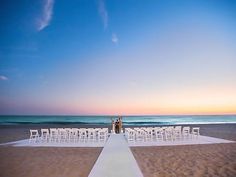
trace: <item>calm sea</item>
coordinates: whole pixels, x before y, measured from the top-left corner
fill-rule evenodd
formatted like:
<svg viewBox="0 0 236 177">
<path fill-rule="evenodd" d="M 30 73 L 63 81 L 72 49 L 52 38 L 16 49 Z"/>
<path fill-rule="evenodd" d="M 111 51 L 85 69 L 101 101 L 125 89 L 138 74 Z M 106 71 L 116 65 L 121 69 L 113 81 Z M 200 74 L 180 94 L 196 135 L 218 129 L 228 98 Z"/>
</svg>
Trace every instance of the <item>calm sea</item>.
<svg viewBox="0 0 236 177">
<path fill-rule="evenodd" d="M 166 125 L 189 124 L 213 124 L 222 123 L 220 124 L 229 123 L 236 123 L 236 115 L 206 115 L 202 116 L 198 115 L 193 115 L 189 116 L 183 115 L 185 116 L 123 116 L 123 124 L 126 125 Z M 0 125 L 24 124 L 98 124 L 103 125 L 110 124 L 112 119 L 115 120 L 118 116 L 0 116 Z"/>
</svg>

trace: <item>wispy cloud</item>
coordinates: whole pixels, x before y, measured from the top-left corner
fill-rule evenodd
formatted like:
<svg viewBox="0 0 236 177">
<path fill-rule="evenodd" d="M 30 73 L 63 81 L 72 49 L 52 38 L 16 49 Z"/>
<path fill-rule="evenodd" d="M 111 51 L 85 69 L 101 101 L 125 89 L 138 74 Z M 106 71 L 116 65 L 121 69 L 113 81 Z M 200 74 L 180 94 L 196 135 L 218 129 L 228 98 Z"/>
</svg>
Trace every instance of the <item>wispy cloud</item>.
<svg viewBox="0 0 236 177">
<path fill-rule="evenodd" d="M 105 2 L 105 0 L 98 0 L 98 10 L 103 22 L 104 28 L 106 29 L 108 25 L 108 13 L 106 9 Z"/>
<path fill-rule="evenodd" d="M 8 80 L 8 78 L 6 76 L 0 75 L 0 80 Z"/>
<path fill-rule="evenodd" d="M 113 32 L 112 37 L 111 39 L 113 43 L 117 44 L 119 40 L 116 34 L 114 33 Z"/>
<path fill-rule="evenodd" d="M 104 29 L 107 29 L 108 25 L 108 18 L 109 20 L 108 13 L 106 7 L 106 5 L 105 0 L 98 0 L 98 8 L 99 14 L 102 20 L 104 27 Z M 111 40 L 114 44 L 116 44 L 120 41 L 119 40 L 116 33 L 112 33 Z"/>
<path fill-rule="evenodd" d="M 49 25 L 52 18 L 53 11 L 54 1 L 55 0 L 44 0 L 43 9 L 42 14 L 39 20 L 38 21 L 38 22 L 37 26 L 38 24 L 37 30 L 40 31 L 42 30 Z"/>
</svg>

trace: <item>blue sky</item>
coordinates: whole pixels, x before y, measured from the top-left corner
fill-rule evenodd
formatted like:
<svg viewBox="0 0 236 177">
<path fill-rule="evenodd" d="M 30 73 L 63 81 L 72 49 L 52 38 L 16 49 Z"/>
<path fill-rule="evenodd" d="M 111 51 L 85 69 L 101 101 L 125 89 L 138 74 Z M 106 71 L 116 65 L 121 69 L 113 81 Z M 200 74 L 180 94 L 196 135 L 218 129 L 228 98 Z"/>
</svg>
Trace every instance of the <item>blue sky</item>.
<svg viewBox="0 0 236 177">
<path fill-rule="evenodd" d="M 73 0 L 69 1 L 49 0 L 21 0 L 17 1 L 5 0 L 1 2 L 0 13 L 0 105 L 1 103 L 0 114 L 201 114 L 224 113 L 236 113 L 236 5 L 235 1 L 219 0 L 199 0 L 195 1 L 181 0 L 177 1 L 151 0 Z"/>
</svg>

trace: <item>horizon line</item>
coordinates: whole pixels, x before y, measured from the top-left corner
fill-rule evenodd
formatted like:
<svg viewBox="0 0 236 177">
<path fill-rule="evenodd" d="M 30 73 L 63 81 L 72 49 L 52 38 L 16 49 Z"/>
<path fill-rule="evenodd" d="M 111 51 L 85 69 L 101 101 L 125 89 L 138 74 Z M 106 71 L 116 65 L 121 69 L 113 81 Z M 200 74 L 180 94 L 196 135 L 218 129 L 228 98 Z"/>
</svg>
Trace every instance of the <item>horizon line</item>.
<svg viewBox="0 0 236 177">
<path fill-rule="evenodd" d="M 139 117 L 144 116 L 236 116 L 236 113 L 225 113 L 221 114 L 123 114 L 125 115 L 119 114 L 0 114 L 0 116 L 107 116 L 105 117 L 114 116 L 122 116 L 124 117 L 141 116 Z"/>
</svg>

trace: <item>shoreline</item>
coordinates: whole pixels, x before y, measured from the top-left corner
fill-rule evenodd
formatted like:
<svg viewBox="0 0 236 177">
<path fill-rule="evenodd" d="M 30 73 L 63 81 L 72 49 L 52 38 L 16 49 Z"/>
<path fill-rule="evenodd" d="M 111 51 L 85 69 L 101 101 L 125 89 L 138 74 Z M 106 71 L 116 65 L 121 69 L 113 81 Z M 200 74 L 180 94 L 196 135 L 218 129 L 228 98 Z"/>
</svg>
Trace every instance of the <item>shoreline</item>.
<svg viewBox="0 0 236 177">
<path fill-rule="evenodd" d="M 29 123 L 23 124 L 0 124 L 0 130 L 6 128 L 4 129 L 11 128 L 39 128 L 43 127 L 44 128 L 51 127 L 53 128 L 58 127 L 66 128 L 64 127 L 73 128 L 111 128 L 111 124 L 90 124 L 83 123 L 85 124 L 75 123 L 67 123 L 63 124 L 51 123 Z M 236 121 L 234 124 L 234 122 L 232 123 L 193 123 L 187 124 L 189 123 L 183 124 L 165 124 L 139 125 L 124 125 L 123 123 L 123 128 L 142 127 L 155 127 L 174 126 L 210 126 L 208 125 L 212 126 L 231 125 L 236 125 Z"/>
<path fill-rule="evenodd" d="M 165 126 L 177 126 L 182 125 L 180 126 L 189 125 L 214 125 L 231 124 L 236 124 L 236 122 L 206 122 L 196 123 L 192 122 L 184 123 L 147 123 L 148 124 L 138 122 L 137 124 L 131 123 L 124 123 L 124 120 L 123 122 L 123 126 L 130 127 L 148 127 Z M 24 126 L 31 125 L 29 126 L 49 125 L 56 125 L 60 126 L 69 125 L 84 126 L 88 127 L 89 125 L 94 126 L 102 126 L 102 127 L 106 126 L 110 126 L 112 124 L 110 123 L 82 123 L 74 122 L 76 123 L 66 122 L 59 122 L 35 123 L 31 123 L 25 122 L 27 123 L 0 123 L 0 129 L 1 127 L 16 126 L 21 126 L 26 125 Z"/>
</svg>

